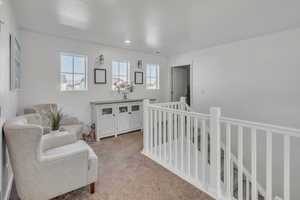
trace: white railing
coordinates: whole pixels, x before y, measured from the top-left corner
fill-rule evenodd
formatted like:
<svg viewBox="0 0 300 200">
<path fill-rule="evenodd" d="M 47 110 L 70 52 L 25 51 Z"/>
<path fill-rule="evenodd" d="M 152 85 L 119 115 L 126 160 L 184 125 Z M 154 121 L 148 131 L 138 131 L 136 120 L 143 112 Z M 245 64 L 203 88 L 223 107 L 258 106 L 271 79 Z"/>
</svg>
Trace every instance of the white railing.
<svg viewBox="0 0 300 200">
<path fill-rule="evenodd" d="M 144 103 L 144 148 L 143 153 L 149 157 L 194 185 L 201 189 L 205 187 L 200 180 L 208 178 L 207 175 L 209 169 L 207 167 L 207 148 L 207 135 L 205 130 L 209 121 L 209 115 L 206 115 L 189 111 L 188 106 L 184 105 L 186 103 L 180 102 L 165 104 L 151 104 L 151 106 L 147 100 Z M 203 150 L 199 151 L 200 146 Z"/>
<path fill-rule="evenodd" d="M 180 102 L 175 102 L 155 104 L 149 104 L 148 100 L 144 100 L 144 146 L 143 153 L 166 168 L 216 199 L 221 199 L 270 200 L 274 199 L 272 188 L 272 152 L 273 154 L 272 142 L 273 134 L 280 134 L 284 138 L 283 142 L 284 150 L 284 200 L 290 200 L 290 140 L 294 137 L 300 137 L 300 130 L 271 125 L 221 117 L 221 113 L 220 108 L 210 108 L 210 114 L 203 114 L 192 111 L 182 98 Z M 257 180 L 257 134 L 266 134 L 266 186 L 262 187 Z M 245 134 L 251 134 L 251 165 L 249 171 L 244 165 L 244 142 L 243 138 Z M 237 134 L 238 138 L 237 144 L 237 156 L 232 151 L 232 134 Z"/>
<path fill-rule="evenodd" d="M 244 181 L 241 172 L 238 173 L 238 188 L 241 188 L 238 193 L 238 199 L 247 198 L 245 199 L 250 199 L 250 197 L 259 195 L 264 197 L 264 199 L 269 200 L 274 199 L 272 183 L 273 175 L 272 157 L 273 151 L 273 137 L 275 134 L 281 136 L 283 139 L 283 143 L 282 143 L 284 151 L 283 164 L 284 162 L 284 177 L 283 200 L 290 200 L 290 156 L 291 146 L 290 144 L 291 138 L 300 138 L 300 130 L 278 126 L 241 120 L 233 119 L 224 117 L 220 119 L 220 123 L 226 127 L 226 131 L 220 134 L 226 134 L 226 154 L 228 159 L 231 154 L 230 150 L 231 146 L 230 140 L 233 133 L 232 127 L 236 127 L 238 130 L 238 169 L 244 166 L 243 159 L 244 154 L 243 153 L 244 146 L 243 142 L 244 142 L 243 138 L 246 133 L 251 135 L 251 157 L 251 172 L 246 179 L 246 191 L 243 191 L 244 187 L 243 186 Z M 258 188 L 257 175 L 257 134 L 265 135 L 266 139 L 266 182 L 265 193 L 261 188 L 261 192 Z M 225 177 L 229 177 L 227 183 L 227 187 L 226 193 L 231 195 L 230 187 L 232 186 L 228 186 L 231 182 L 229 181 L 230 177 L 230 173 L 227 169 Z M 226 161 L 226 165 L 229 165 L 227 159 Z M 251 190 L 249 189 L 251 184 Z M 258 191 L 262 193 L 258 194 Z"/>
<path fill-rule="evenodd" d="M 172 109 L 187 111 L 191 111 L 190 107 L 189 106 L 186 102 L 186 98 L 185 97 L 181 97 L 179 102 L 171 102 L 161 103 L 157 103 L 154 105 L 159 106 Z"/>
</svg>

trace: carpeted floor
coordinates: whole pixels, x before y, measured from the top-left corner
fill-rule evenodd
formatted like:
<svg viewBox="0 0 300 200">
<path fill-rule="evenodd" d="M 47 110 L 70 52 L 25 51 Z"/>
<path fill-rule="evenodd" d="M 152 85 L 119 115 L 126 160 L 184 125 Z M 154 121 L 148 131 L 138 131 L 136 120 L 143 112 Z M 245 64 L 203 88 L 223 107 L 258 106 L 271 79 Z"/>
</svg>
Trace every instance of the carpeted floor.
<svg viewBox="0 0 300 200">
<path fill-rule="evenodd" d="M 77 190 L 53 199 L 54 200 L 214 200 L 207 195 L 181 179 L 175 175 L 144 156 L 140 152 L 142 148 L 142 135 L 139 131 L 134 133 L 125 134 L 115 138 L 110 138 L 104 139 L 97 143 L 91 144 L 92 147 L 98 155 L 99 168 L 98 181 L 96 184 L 96 192 L 92 195 L 87 191 L 87 187 Z M 20 200 L 17 196 L 15 188 L 13 188 L 10 200 Z"/>
</svg>

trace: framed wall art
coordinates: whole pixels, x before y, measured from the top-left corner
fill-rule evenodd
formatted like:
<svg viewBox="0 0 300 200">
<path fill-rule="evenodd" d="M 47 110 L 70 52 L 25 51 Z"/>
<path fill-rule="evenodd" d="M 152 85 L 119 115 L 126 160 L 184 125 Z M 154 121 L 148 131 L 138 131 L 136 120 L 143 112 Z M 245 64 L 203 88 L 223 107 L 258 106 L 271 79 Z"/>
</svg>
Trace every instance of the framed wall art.
<svg viewBox="0 0 300 200">
<path fill-rule="evenodd" d="M 143 72 L 135 72 L 134 78 L 135 82 L 135 84 L 143 84 Z"/>
<path fill-rule="evenodd" d="M 94 83 L 97 84 L 106 84 L 107 82 L 107 76 L 106 69 L 96 69 L 98 68 L 94 69 Z"/>
<path fill-rule="evenodd" d="M 9 45 L 10 43 L 10 90 L 14 90 L 21 89 L 21 83 L 22 69 L 21 52 L 21 48 L 20 44 L 17 39 L 17 38 L 10 34 L 9 41 L 10 39 Z"/>
</svg>

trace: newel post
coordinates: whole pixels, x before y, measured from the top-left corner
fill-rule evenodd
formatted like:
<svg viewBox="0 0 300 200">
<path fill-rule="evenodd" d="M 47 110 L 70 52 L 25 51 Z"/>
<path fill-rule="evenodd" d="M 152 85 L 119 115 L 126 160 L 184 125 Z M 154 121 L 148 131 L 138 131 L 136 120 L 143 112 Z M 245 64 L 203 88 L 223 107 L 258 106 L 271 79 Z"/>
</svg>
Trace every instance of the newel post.
<svg viewBox="0 0 300 200">
<path fill-rule="evenodd" d="M 180 102 L 182 103 L 186 103 L 186 97 L 180 97 Z"/>
<path fill-rule="evenodd" d="M 210 162 L 211 172 L 210 176 L 211 182 L 210 180 L 211 185 L 215 190 L 216 196 L 218 200 L 220 197 L 220 193 L 221 189 L 220 185 L 221 179 L 221 152 L 220 154 L 221 148 L 220 127 L 220 125 L 221 109 L 217 107 L 211 107 L 210 110 Z"/>
<path fill-rule="evenodd" d="M 149 144 L 148 146 L 149 142 L 149 106 L 150 102 L 149 99 L 144 99 L 143 104 L 143 152 L 144 154 L 148 154 L 149 152 Z"/>
<path fill-rule="evenodd" d="M 185 110 L 186 98 L 187 97 L 180 97 L 180 108 L 181 110 Z"/>
</svg>

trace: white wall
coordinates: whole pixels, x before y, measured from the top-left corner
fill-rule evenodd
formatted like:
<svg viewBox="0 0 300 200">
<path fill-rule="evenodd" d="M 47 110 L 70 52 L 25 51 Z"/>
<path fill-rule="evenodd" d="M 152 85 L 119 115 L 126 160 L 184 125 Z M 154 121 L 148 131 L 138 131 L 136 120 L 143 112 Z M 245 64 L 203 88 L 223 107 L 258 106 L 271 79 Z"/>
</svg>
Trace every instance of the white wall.
<svg viewBox="0 0 300 200">
<path fill-rule="evenodd" d="M 21 32 L 23 53 L 24 69 L 23 91 L 20 95 L 20 110 L 27 106 L 42 103 L 57 103 L 62 106 L 64 112 L 77 116 L 82 120 L 86 122 L 90 122 L 90 107 L 89 102 L 96 100 L 119 99 L 123 97 L 111 90 L 111 64 L 112 60 L 125 60 L 130 62 L 131 66 L 131 81 L 134 78 L 133 71 L 140 71 L 136 68 L 138 59 L 142 59 L 144 64 L 143 68 L 145 77 L 146 63 L 160 64 L 160 90 L 145 90 L 145 85 L 136 85 L 134 93 L 130 94 L 128 98 L 156 98 L 162 101 L 167 100 L 167 95 L 165 91 L 167 91 L 168 69 L 168 63 L 166 58 L 159 56 L 152 55 L 121 49 L 102 46 L 97 44 L 80 41 L 58 37 L 22 30 Z M 60 92 L 60 52 L 70 52 L 88 56 L 88 91 L 64 92 Z M 95 58 L 101 54 L 104 54 L 105 64 L 107 71 L 108 84 L 104 85 L 94 85 L 93 73 Z"/>
<path fill-rule="evenodd" d="M 9 91 L 9 65 L 10 61 L 9 52 L 9 34 L 11 33 L 18 38 L 18 31 L 14 15 L 12 9 L 10 0 L 4 0 L 3 4 L 0 7 L 0 20 L 4 21 L 5 24 L 1 26 L 2 28 L 0 35 L 0 92 L 0 103 L 3 107 L 2 113 L 5 118 L 10 118 L 15 116 L 17 107 L 17 99 L 18 93 L 15 91 Z"/>
<path fill-rule="evenodd" d="M 194 63 L 192 75 L 193 101 L 193 106 L 196 110 L 207 113 L 212 105 L 221 107 L 223 116 L 255 121 L 300 128 L 300 80 L 299 76 L 300 72 L 300 29 L 298 29 L 237 42 L 212 48 L 187 53 L 175 56 L 171 59 L 170 64 L 174 66 Z M 274 192 L 282 196 L 282 138 L 276 137 L 273 143 L 274 157 L 273 155 L 274 163 Z M 292 192 L 292 199 L 299 199 L 300 195 L 300 171 L 300 161 L 298 158 L 300 151 L 300 142 L 293 139 L 292 160 L 292 182 L 291 186 Z M 260 153 L 260 181 L 264 183 L 264 156 L 265 148 L 264 143 L 264 138 L 260 138 L 260 146 L 257 148 Z M 249 155 L 249 140 L 245 139 L 247 149 L 245 154 Z M 249 157 L 244 161 L 249 164 Z"/>
<path fill-rule="evenodd" d="M 18 33 L 14 15 L 12 10 L 11 1 L 7 0 L 4 0 L 0 7 L 0 20 L 4 21 L 4 25 L 1 25 L 0 38 L 0 106 L 2 110 L 2 115 L 0 112 L 0 173 L 0 190 L 2 193 L 2 197 L 0 194 L 0 199 L 6 195 L 8 187 L 9 178 L 11 177 L 11 172 L 9 166 L 3 166 L 2 162 L 2 152 L 3 148 L 1 139 L 2 137 L 2 126 L 3 126 L 2 122 L 11 118 L 16 115 L 18 93 L 15 91 L 9 91 L 9 66 L 10 62 L 9 51 L 9 34 L 11 33 L 18 37 Z M 1 181 L 3 185 L 1 187 Z"/>
</svg>

